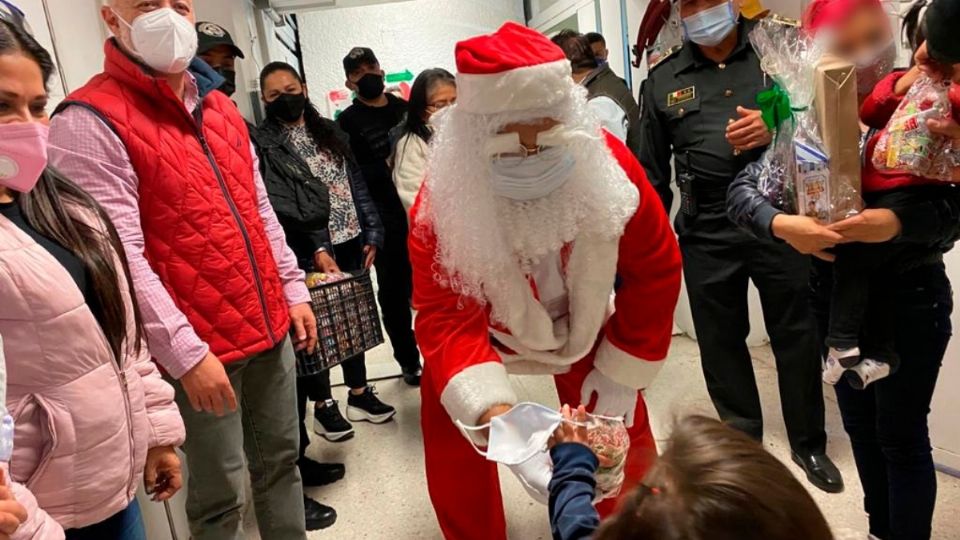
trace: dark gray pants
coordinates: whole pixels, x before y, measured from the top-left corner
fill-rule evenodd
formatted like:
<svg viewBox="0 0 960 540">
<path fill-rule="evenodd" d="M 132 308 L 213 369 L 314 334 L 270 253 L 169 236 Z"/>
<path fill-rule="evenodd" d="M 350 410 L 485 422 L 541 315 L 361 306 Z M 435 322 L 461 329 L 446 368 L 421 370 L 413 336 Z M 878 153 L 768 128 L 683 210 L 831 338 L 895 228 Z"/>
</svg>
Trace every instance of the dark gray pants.
<svg viewBox="0 0 960 540">
<path fill-rule="evenodd" d="M 297 463 L 299 442 L 294 351 L 289 339 L 275 348 L 250 358 L 225 366 L 238 400 L 238 410 L 220 417 L 193 409 L 181 383 L 171 381 L 176 391 L 176 400 L 186 425 L 187 437 L 183 447 L 189 467 L 187 510 L 193 540 L 243 540 L 241 511 L 245 505 L 246 476 L 249 471 L 259 531 L 262 538 L 273 540 L 304 540 L 306 536 L 302 485 Z"/>
</svg>

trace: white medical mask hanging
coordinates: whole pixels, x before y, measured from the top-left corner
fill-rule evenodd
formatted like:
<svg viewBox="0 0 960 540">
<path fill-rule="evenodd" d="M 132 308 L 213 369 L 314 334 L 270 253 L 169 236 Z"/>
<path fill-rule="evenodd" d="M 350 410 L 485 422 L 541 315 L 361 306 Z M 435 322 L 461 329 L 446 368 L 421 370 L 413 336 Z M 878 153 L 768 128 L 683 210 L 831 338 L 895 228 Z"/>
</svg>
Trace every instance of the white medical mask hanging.
<svg viewBox="0 0 960 540">
<path fill-rule="evenodd" d="M 722 4 L 699 12 L 682 19 L 682 23 L 686 37 L 695 44 L 710 47 L 720 44 L 735 28 L 737 21 L 732 2 L 728 0 Z"/>
<path fill-rule="evenodd" d="M 545 452 L 550 438 L 564 420 L 560 412 L 536 403 L 524 402 L 517 404 L 504 414 L 493 417 L 489 423 L 481 426 L 467 426 L 458 420 L 454 421 L 478 453 L 489 460 L 508 465 L 518 465 L 526 462 L 540 452 Z M 469 431 L 478 431 L 489 428 L 488 444 L 486 452 L 482 451 L 474 445 L 473 440 L 469 435 Z"/>
<path fill-rule="evenodd" d="M 161 8 L 138 16 L 132 23 L 128 23 L 114 10 L 118 20 L 129 29 L 129 36 L 126 45 L 131 53 L 155 71 L 168 74 L 180 73 L 185 71 L 196 54 L 198 39 L 194 25 L 186 18 L 171 8 Z"/>
</svg>

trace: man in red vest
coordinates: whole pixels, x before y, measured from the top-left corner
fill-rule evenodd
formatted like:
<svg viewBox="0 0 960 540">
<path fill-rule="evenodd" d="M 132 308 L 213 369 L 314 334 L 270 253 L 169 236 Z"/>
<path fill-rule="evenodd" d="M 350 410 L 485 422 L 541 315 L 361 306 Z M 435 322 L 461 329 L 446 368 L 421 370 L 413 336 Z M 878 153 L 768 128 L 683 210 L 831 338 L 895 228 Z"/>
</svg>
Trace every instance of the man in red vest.
<svg viewBox="0 0 960 540">
<path fill-rule="evenodd" d="M 422 383 L 422 425 L 429 493 L 443 533 L 450 540 L 505 540 L 506 529 L 495 460 L 508 465 L 535 499 L 545 503 L 551 473 L 549 457 L 536 437 L 496 438 L 492 424 L 524 434 L 544 429 L 535 405 L 519 404 L 507 373 L 554 375 L 561 403 L 583 404 L 596 414 L 624 417 L 631 441 L 625 464 L 624 495 L 641 480 L 656 452 L 642 392 L 653 380 L 667 353 L 680 286 L 680 251 L 657 196 L 633 154 L 587 111 L 586 94 L 571 78 L 571 65 L 562 50 L 540 33 L 510 22 L 496 32 L 457 44 L 458 102 L 439 117 L 429 175 L 411 212 L 410 254 L 414 275 L 414 304 L 418 312 L 415 333 L 425 360 Z M 597 506 L 602 515 L 613 511 L 617 501 L 609 499 Z M 487 446 L 487 460 L 475 451 L 475 446 Z"/>
<path fill-rule="evenodd" d="M 316 343 L 316 325 L 301 272 L 269 202 L 243 118 L 228 97 L 215 90 L 224 80 L 203 62 L 193 60 L 197 44 L 192 0 L 109 0 L 102 9 L 102 18 L 115 36 L 105 43 L 105 69 L 62 102 L 51 125 L 51 163 L 93 195 L 107 210 L 123 240 L 152 355 L 175 384 L 177 401 L 187 427 L 186 453 L 190 469 L 187 509 L 193 539 L 241 539 L 247 461 L 261 538 L 304 540 L 306 520 L 312 528 L 330 525 L 337 516 L 331 511 L 305 519 L 301 478 L 296 465 L 299 439 L 295 389 L 294 349 L 312 349 Z"/>
</svg>

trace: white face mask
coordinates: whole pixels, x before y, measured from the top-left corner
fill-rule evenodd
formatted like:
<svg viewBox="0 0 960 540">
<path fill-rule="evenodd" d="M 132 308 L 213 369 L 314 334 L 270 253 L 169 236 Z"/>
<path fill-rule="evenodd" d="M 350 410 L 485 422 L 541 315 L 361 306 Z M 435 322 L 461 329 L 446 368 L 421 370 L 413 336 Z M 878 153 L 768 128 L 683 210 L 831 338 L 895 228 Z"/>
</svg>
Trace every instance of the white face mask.
<svg viewBox="0 0 960 540">
<path fill-rule="evenodd" d="M 491 183 L 494 193 L 499 196 L 518 201 L 529 201 L 546 197 L 564 185 L 569 179 L 576 162 L 575 158 L 565 146 L 555 146 L 542 149 L 536 154 L 525 157 L 517 156 L 502 156 L 494 159 L 491 163 Z"/>
<path fill-rule="evenodd" d="M 171 8 L 161 8 L 138 16 L 132 24 L 128 23 L 114 11 L 119 21 L 128 28 L 128 35 L 124 43 L 131 53 L 152 69 L 161 73 L 173 74 L 185 71 L 196 54 L 198 39 L 194 24 Z"/>
<path fill-rule="evenodd" d="M 475 450 L 489 460 L 508 465 L 517 465 L 526 462 L 538 453 L 546 450 L 548 440 L 564 420 L 560 412 L 536 403 L 524 402 L 517 404 L 504 414 L 492 418 L 490 423 L 480 426 L 467 426 L 458 420 L 454 421 L 464 433 L 473 446 L 473 441 L 466 432 L 483 430 L 489 428 L 488 444 L 486 453 L 474 445 Z"/>
</svg>

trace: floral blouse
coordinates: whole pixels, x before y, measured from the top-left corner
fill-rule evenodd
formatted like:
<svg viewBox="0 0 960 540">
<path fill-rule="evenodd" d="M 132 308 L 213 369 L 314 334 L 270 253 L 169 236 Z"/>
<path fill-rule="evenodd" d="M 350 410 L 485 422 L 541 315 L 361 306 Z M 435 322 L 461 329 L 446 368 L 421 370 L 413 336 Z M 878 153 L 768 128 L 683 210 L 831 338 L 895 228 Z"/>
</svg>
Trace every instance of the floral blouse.
<svg viewBox="0 0 960 540">
<path fill-rule="evenodd" d="M 345 158 L 335 158 L 328 153 L 321 150 L 303 124 L 286 127 L 287 134 L 294 148 L 309 166 L 311 173 L 325 184 L 329 191 L 331 207 L 329 229 L 331 241 L 334 245 L 343 244 L 359 236 L 362 231 L 350 184 L 349 174 Z"/>
</svg>

